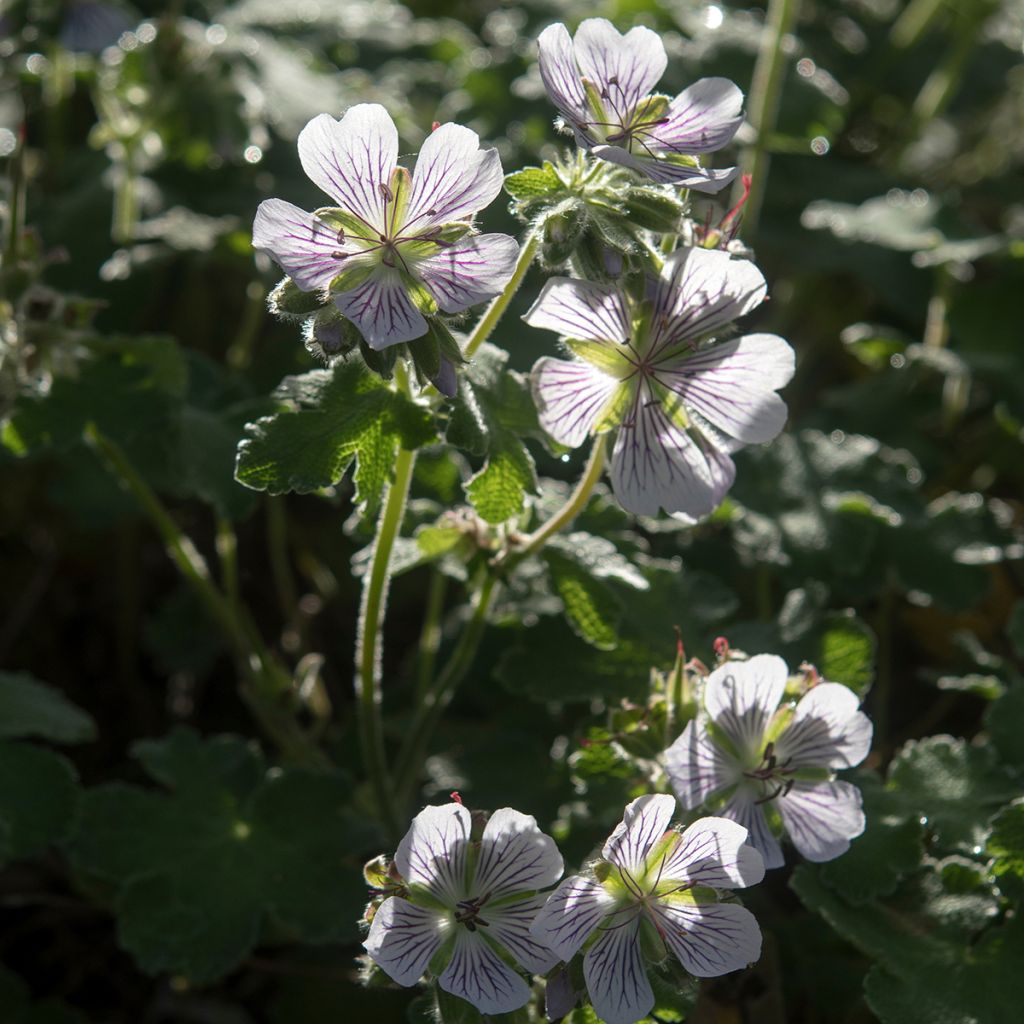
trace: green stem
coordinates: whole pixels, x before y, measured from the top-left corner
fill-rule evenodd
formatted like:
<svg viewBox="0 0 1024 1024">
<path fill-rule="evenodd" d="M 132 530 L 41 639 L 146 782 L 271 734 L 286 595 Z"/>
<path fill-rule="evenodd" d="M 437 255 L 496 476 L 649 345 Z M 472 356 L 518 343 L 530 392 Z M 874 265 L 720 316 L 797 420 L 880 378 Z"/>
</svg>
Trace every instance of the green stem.
<svg viewBox="0 0 1024 1024">
<path fill-rule="evenodd" d="M 403 520 L 415 463 L 416 451 L 401 449 L 396 460 L 393 480 L 381 513 L 370 567 L 365 578 L 357 635 L 356 658 L 356 684 L 360 739 L 365 770 L 373 789 L 385 825 L 396 841 L 401 830 L 385 752 L 381 716 L 380 674 L 381 638 L 390 574 L 391 554 Z"/>
<path fill-rule="evenodd" d="M 446 576 L 434 567 L 431 572 L 426 604 L 426 609 L 419 644 L 417 667 L 417 703 L 421 702 L 427 691 L 434 674 L 434 668 L 442 637 L 441 618 L 443 612 L 446 587 Z"/>
<path fill-rule="evenodd" d="M 118 445 L 90 422 L 84 430 L 84 439 L 123 488 L 132 495 L 162 538 L 168 556 L 222 630 L 233 650 L 245 683 L 242 688 L 242 696 L 262 727 L 283 752 L 297 760 L 316 765 L 324 764 L 324 758 L 299 728 L 286 702 L 291 688 L 291 676 L 265 647 L 254 626 L 242 609 L 233 605 L 215 584 L 206 561 L 188 536 L 184 534 L 160 500 Z"/>
<path fill-rule="evenodd" d="M 239 606 L 239 582 L 237 548 L 237 537 L 230 521 L 222 517 L 217 518 L 216 548 L 221 567 L 222 586 L 228 602 L 236 616 Z"/>
<path fill-rule="evenodd" d="M 744 229 L 747 236 L 753 239 L 759 220 L 770 162 L 768 139 L 774 132 L 779 109 L 784 72 L 787 60 L 783 50 L 783 40 L 792 30 L 799 12 L 801 0 L 769 0 L 767 22 L 762 35 L 748 103 L 748 120 L 756 132 L 755 141 L 745 154 L 742 163 L 743 172 L 751 175 L 752 183 L 744 211 Z M 735 199 L 739 199 L 743 185 L 738 184 Z"/>
<path fill-rule="evenodd" d="M 288 527 L 286 501 L 285 496 L 269 496 L 266 502 L 267 526 L 267 550 L 271 573 L 283 622 L 289 626 L 296 620 L 298 604 L 298 590 L 289 558 Z"/>
<path fill-rule="evenodd" d="M 517 562 L 541 548 L 548 539 L 573 521 L 586 505 L 603 469 L 607 447 L 607 434 L 595 439 L 584 474 L 564 505 L 546 522 L 525 540 L 524 546 L 497 557 L 489 568 L 477 593 L 472 614 L 443 670 L 421 696 L 398 759 L 396 773 L 402 805 L 409 803 L 425 757 L 430 739 L 444 711 L 473 663 L 486 626 L 488 612 L 496 594 L 499 578 Z"/>
<path fill-rule="evenodd" d="M 118 245 L 126 245 L 132 242 L 138 218 L 138 206 L 133 148 L 135 143 L 130 141 L 124 141 L 125 154 L 119 168 L 119 175 L 116 181 L 114 199 L 114 215 L 112 229 L 112 238 Z"/>
<path fill-rule="evenodd" d="M 416 712 L 397 762 L 396 776 L 401 806 L 406 806 L 411 799 L 427 750 L 430 739 L 458 687 L 472 666 L 486 627 L 488 613 L 497 591 L 498 577 L 493 571 L 488 571 L 477 594 L 472 614 L 444 668 L 424 694 L 417 706 Z"/>
<path fill-rule="evenodd" d="M 537 233 L 531 229 L 525 238 L 511 278 L 505 288 L 491 303 L 467 340 L 464 351 L 466 357 L 470 359 L 493 331 L 522 282 L 534 258 L 539 242 Z"/>
</svg>

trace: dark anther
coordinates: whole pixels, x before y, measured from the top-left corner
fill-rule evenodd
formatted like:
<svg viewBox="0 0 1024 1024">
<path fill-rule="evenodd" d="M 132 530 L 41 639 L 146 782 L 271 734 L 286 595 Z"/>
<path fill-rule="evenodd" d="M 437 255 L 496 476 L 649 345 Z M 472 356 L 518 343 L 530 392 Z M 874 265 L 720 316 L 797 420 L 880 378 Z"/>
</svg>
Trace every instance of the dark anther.
<svg viewBox="0 0 1024 1024">
<path fill-rule="evenodd" d="M 344 229 L 339 229 L 337 233 L 337 240 L 339 244 L 344 244 L 346 237 Z"/>
<path fill-rule="evenodd" d="M 338 260 L 342 260 L 346 258 L 349 254 L 339 251 L 334 251 L 331 255 L 334 259 Z"/>
<path fill-rule="evenodd" d="M 382 182 L 378 185 L 378 189 L 383 199 L 387 202 L 393 201 L 393 195 L 388 185 Z"/>
</svg>

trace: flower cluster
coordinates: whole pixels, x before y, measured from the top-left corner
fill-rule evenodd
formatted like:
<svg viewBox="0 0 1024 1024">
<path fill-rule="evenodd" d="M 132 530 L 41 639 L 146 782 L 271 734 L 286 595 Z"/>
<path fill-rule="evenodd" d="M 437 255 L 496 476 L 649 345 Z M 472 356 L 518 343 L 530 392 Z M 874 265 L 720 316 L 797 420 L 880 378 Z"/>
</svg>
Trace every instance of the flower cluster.
<svg viewBox="0 0 1024 1024">
<path fill-rule="evenodd" d="M 643 948 L 658 944 L 695 977 L 714 977 L 743 967 L 759 958 L 762 935 L 750 911 L 722 899 L 720 890 L 753 885 L 764 876 L 761 856 L 746 843 L 746 829 L 724 818 L 704 818 L 681 832 L 669 827 L 676 806 L 672 796 L 654 795 L 634 800 L 587 874 L 569 877 L 551 894 L 542 892 L 560 879 L 564 865 L 553 840 L 540 831 L 534 818 L 508 808 L 495 811 L 480 830 L 462 803 L 425 808 L 397 848 L 386 899 L 373 907 L 369 934 L 364 945 L 370 957 L 392 980 L 409 987 L 429 973 L 441 988 L 489 1014 L 510 1012 L 527 1004 L 531 990 L 521 972 L 541 974 L 583 952 L 583 974 L 591 1004 L 607 1024 L 631 1024 L 647 1015 L 655 1001 L 646 973 Z"/>
</svg>

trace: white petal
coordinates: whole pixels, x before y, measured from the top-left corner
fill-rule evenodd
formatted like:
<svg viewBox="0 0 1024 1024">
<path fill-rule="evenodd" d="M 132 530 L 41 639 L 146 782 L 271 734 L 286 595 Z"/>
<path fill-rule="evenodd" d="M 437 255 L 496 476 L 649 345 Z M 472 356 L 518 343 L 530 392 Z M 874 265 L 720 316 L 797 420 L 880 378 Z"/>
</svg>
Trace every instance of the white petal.
<svg viewBox="0 0 1024 1024">
<path fill-rule="evenodd" d="M 531 374 L 531 388 L 541 427 L 556 441 L 569 447 L 577 447 L 585 441 L 596 422 L 599 415 L 620 383 L 583 360 L 568 361 L 544 356 L 535 365 Z"/>
<path fill-rule="evenodd" d="M 705 707 L 715 725 L 725 733 L 735 746 L 737 754 L 744 759 L 750 758 L 750 767 L 754 767 L 763 753 L 765 731 L 783 696 L 789 672 L 785 663 L 779 656 L 762 654 L 745 661 L 729 661 L 712 672 L 705 685 L 704 694 Z"/>
<path fill-rule="evenodd" d="M 541 77 L 549 97 L 556 107 L 574 127 L 578 128 L 589 117 L 585 93 L 574 55 L 571 38 L 565 26 L 559 23 L 548 26 L 538 37 L 538 64 Z"/>
<path fill-rule="evenodd" d="M 685 89 L 671 102 L 667 114 L 669 121 L 652 129 L 650 133 L 661 148 L 675 153 L 692 155 L 717 151 L 731 141 L 742 121 L 743 92 L 733 83 L 725 78 L 704 78 Z"/>
<path fill-rule="evenodd" d="M 627 125 L 638 102 L 652 91 L 665 71 L 667 60 L 664 46 L 658 34 L 644 27 L 635 27 L 622 36 L 606 18 L 591 18 L 581 22 L 574 38 L 574 49 L 582 74 L 593 82 L 602 98 L 607 112 L 613 112 L 620 124 Z"/>
<path fill-rule="evenodd" d="M 495 149 L 480 150 L 479 136 L 469 128 L 452 123 L 446 123 L 431 133 L 422 146 L 414 169 L 411 195 L 404 222 L 403 233 L 420 232 L 432 226 L 469 218 L 490 204 L 501 191 L 503 177 L 499 155 Z"/>
<path fill-rule="evenodd" d="M 511 278 L 519 252 L 519 246 L 512 237 L 502 234 L 486 234 L 467 238 L 416 264 L 415 272 L 437 301 L 442 310 L 451 313 L 460 312 L 500 293 Z"/>
<path fill-rule="evenodd" d="M 708 347 L 688 356 L 659 363 L 656 378 L 682 397 L 687 406 L 692 407 L 719 429 L 747 444 L 765 442 L 775 438 L 785 425 L 787 414 L 786 404 L 774 391 L 789 382 L 794 372 L 794 353 L 788 343 L 775 335 L 755 334 L 733 339 Z"/>
<path fill-rule="evenodd" d="M 766 869 L 781 868 L 785 863 L 781 845 L 770 830 L 761 805 L 757 804 L 757 797 L 752 791 L 741 785 L 731 799 L 719 812 L 721 816 L 734 821 L 743 826 L 748 832 L 747 842 L 761 855 Z"/>
<path fill-rule="evenodd" d="M 452 958 L 438 980 L 442 989 L 466 1000 L 483 1013 L 488 1014 L 508 1013 L 524 1005 L 529 1000 L 530 988 L 520 975 L 504 963 L 483 937 L 480 931 L 471 932 L 465 928 L 458 928 Z"/>
<path fill-rule="evenodd" d="M 350 108 L 340 121 L 327 114 L 318 115 L 305 126 L 297 139 L 300 161 L 308 177 L 343 208 L 363 219 L 368 227 L 380 232 L 385 227 L 385 198 L 381 185 L 388 186 L 397 163 L 398 137 L 394 122 L 380 104 L 359 104 Z"/>
<path fill-rule="evenodd" d="M 566 878 L 549 897 L 538 913 L 530 927 L 531 934 L 565 962 L 570 961 L 601 922 L 615 908 L 615 900 L 596 882 L 579 875 Z"/>
<path fill-rule="evenodd" d="M 809 860 L 819 862 L 831 860 L 846 852 L 852 839 L 864 832 L 865 822 L 860 791 L 855 785 L 841 781 L 828 782 L 796 782 L 786 795 L 778 798 L 778 807 L 790 839 L 799 852 Z"/>
<path fill-rule="evenodd" d="M 659 183 L 670 184 L 705 194 L 718 194 L 735 179 L 739 172 L 737 167 L 717 169 L 678 164 L 664 159 L 658 149 L 652 149 L 648 152 L 633 153 L 618 146 L 601 144 L 592 147 L 591 152 L 599 158 L 634 170 Z"/>
<path fill-rule="evenodd" d="M 630 337 L 630 319 L 624 294 L 616 287 L 567 278 L 552 278 L 546 283 L 538 299 L 523 318 L 530 326 L 553 331 L 571 339 L 584 340 L 601 340 L 624 344 Z"/>
<path fill-rule="evenodd" d="M 484 830 L 477 860 L 473 894 L 478 897 L 488 894 L 490 899 L 497 900 L 513 894 L 543 889 L 555 883 L 563 874 L 563 860 L 553 839 L 540 830 L 534 817 L 509 808 L 502 808 L 492 814 Z"/>
<path fill-rule="evenodd" d="M 760 959 L 762 938 L 760 929 L 753 915 L 743 907 L 729 903 L 703 904 L 671 903 L 661 900 L 654 908 L 662 928 L 666 943 L 686 970 L 695 977 L 717 977 L 742 968 Z"/>
<path fill-rule="evenodd" d="M 606 1024 L 632 1024 L 647 1015 L 654 1006 L 655 998 L 644 968 L 638 932 L 640 923 L 636 915 L 622 923 L 613 925 L 603 932 L 584 958 L 584 976 L 591 1002 L 598 1017 Z"/>
<path fill-rule="evenodd" d="M 779 762 L 789 762 L 789 767 L 824 767 L 839 769 L 852 767 L 863 761 L 870 749 L 873 731 L 871 722 L 859 709 L 858 697 L 847 686 L 834 683 L 821 683 L 808 692 L 797 705 L 793 719 L 777 740 L 775 750 Z"/>
<path fill-rule="evenodd" d="M 399 844 L 395 856 L 395 864 L 403 878 L 410 883 L 424 886 L 439 900 L 451 907 L 467 897 L 467 851 L 471 828 L 471 815 L 467 808 L 459 804 L 453 803 L 439 806 L 428 806 L 414 818 L 408 831 Z"/>
<path fill-rule="evenodd" d="M 720 453 L 714 454 L 711 461 L 705 451 L 692 437 L 669 420 L 659 403 L 651 398 L 649 389 L 641 387 L 625 422 L 619 427 L 610 462 L 609 475 L 616 498 L 626 511 L 641 515 L 657 515 L 659 508 L 669 513 L 682 512 L 696 518 L 710 513 L 720 501 L 732 477 L 726 472 L 732 461 Z"/>
<path fill-rule="evenodd" d="M 319 219 L 287 202 L 277 199 L 272 199 L 260 203 L 253 226 L 253 247 L 270 255 L 299 288 L 305 291 L 314 291 L 326 287 L 342 268 L 342 261 L 335 256 L 345 247 L 338 240 L 337 233 L 324 225 Z"/>
<path fill-rule="evenodd" d="M 624 871 L 635 875 L 644 873 L 648 854 L 668 830 L 676 805 L 675 797 L 665 794 L 651 794 L 634 799 L 625 809 L 623 819 L 615 829 L 604 845 L 601 855 Z"/>
<path fill-rule="evenodd" d="M 397 270 L 379 265 L 368 279 L 351 291 L 335 295 L 335 304 L 344 315 L 354 322 L 371 348 L 380 350 L 394 344 L 415 339 L 426 333 L 427 323 L 410 298 Z"/>
<path fill-rule="evenodd" d="M 486 904 L 479 914 L 479 919 L 486 923 L 486 936 L 510 952 L 518 963 L 531 973 L 545 973 L 558 962 L 558 956 L 531 934 L 530 927 L 546 900 L 546 894 L 538 894 L 510 904 L 506 904 L 494 909 Z"/>
<path fill-rule="evenodd" d="M 662 881 L 684 881 L 717 889 L 747 887 L 758 883 L 764 878 L 765 868 L 761 855 L 747 843 L 748 835 L 746 828 L 731 820 L 719 817 L 704 817 L 691 824 L 685 831 L 660 870 Z"/>
<path fill-rule="evenodd" d="M 673 789 L 684 808 L 690 810 L 699 806 L 716 792 L 736 783 L 739 779 L 740 769 L 735 760 L 712 741 L 705 726 L 692 719 L 682 733 L 665 753 L 666 769 Z"/>
<path fill-rule="evenodd" d="M 653 294 L 656 313 L 656 335 L 649 359 L 671 358 L 673 348 L 683 342 L 694 342 L 704 336 L 712 334 L 753 309 L 764 300 L 767 290 L 763 275 L 752 262 L 733 258 L 724 251 L 693 248 L 677 250 L 666 259 Z"/>
<path fill-rule="evenodd" d="M 403 898 L 391 897 L 384 901 L 375 913 L 368 936 L 363 945 L 376 964 L 397 983 L 408 987 L 416 984 L 427 968 L 430 961 L 442 943 L 445 931 L 443 916 L 436 911 L 425 909 Z"/>
</svg>

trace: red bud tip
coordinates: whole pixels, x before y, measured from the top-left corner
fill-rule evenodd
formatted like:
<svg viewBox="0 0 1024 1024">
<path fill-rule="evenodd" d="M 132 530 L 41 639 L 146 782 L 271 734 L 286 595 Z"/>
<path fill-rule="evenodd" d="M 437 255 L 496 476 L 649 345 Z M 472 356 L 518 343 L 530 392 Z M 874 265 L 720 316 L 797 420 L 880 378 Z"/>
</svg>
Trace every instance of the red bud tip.
<svg viewBox="0 0 1024 1024">
<path fill-rule="evenodd" d="M 460 791 L 452 791 L 450 794 L 450 799 L 457 804 L 462 805 L 463 801 L 459 792 Z"/>
<path fill-rule="evenodd" d="M 730 649 L 728 640 L 723 636 L 719 636 L 714 641 L 713 646 L 715 651 L 719 658 L 725 658 L 728 654 Z"/>
<path fill-rule="evenodd" d="M 673 628 L 676 635 L 676 640 L 677 656 L 680 661 L 685 661 L 685 651 L 680 628 L 677 624 Z"/>
<path fill-rule="evenodd" d="M 442 124 L 438 121 L 433 121 L 432 124 L 432 131 L 436 131 L 441 125 Z"/>
</svg>

